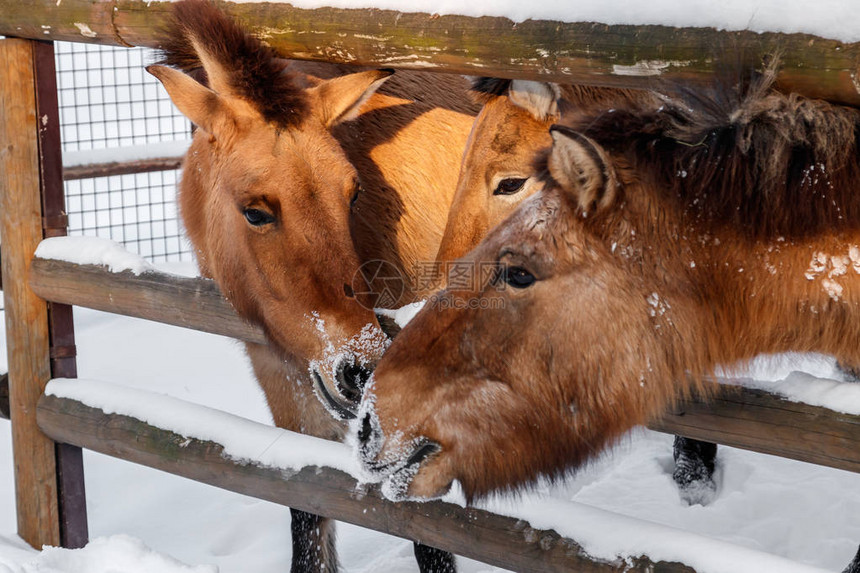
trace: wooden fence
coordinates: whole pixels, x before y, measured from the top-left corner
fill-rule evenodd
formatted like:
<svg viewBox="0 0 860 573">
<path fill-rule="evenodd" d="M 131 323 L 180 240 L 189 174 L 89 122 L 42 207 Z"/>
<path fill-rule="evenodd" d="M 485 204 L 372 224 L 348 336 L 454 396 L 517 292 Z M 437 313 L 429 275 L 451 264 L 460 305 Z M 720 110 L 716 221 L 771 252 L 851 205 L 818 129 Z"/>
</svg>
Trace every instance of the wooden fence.
<svg viewBox="0 0 860 573">
<path fill-rule="evenodd" d="M 123 416 L 112 416 L 74 401 L 42 396 L 50 377 L 75 377 L 75 350 L 70 308 L 72 304 L 160 321 L 257 342 L 265 341 L 260 331 L 239 320 L 211 282 L 149 274 L 109 273 L 100 268 L 32 258 L 43 237 L 63 235 L 65 226 L 52 39 L 134 46 L 154 46 L 155 31 L 162 23 L 170 3 L 135 0 L 40 0 L 26 3 L 0 0 L 0 34 L 19 38 L 0 41 L 0 221 L 19 534 L 31 544 L 79 547 L 87 542 L 81 447 L 90 448 L 216 485 L 425 542 L 493 564 L 524 571 L 692 571 L 681 563 L 653 563 L 644 556 L 634 562 L 608 562 L 588 558 L 577 543 L 551 532 L 537 532 L 509 518 L 438 503 L 393 505 L 372 491 L 360 500 L 350 493 L 356 484 L 338 471 L 302 472 L 288 478 L 262 468 L 235 464 L 218 456 L 216 444 L 197 442 L 183 449 L 181 461 L 167 454 L 176 435 Z M 287 56 L 352 63 L 628 87 L 652 87 L 659 81 L 707 82 L 714 75 L 726 46 L 756 62 L 780 51 L 783 63 L 779 87 L 840 102 L 860 104 L 857 79 L 860 46 L 799 34 L 720 33 L 713 30 L 532 21 L 516 24 L 506 19 L 409 14 L 380 10 L 298 9 L 284 3 L 222 4 Z M 860 418 L 788 401 L 761 391 L 735 389 L 706 404 L 690 401 L 651 426 L 659 430 L 860 472 Z"/>
</svg>

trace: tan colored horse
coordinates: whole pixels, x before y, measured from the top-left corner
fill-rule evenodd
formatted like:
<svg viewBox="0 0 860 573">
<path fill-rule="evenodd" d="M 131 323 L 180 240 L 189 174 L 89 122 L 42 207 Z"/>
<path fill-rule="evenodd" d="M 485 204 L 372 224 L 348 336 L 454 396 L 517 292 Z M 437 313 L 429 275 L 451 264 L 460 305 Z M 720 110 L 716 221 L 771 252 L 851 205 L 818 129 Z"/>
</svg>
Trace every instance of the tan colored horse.
<svg viewBox="0 0 860 573">
<path fill-rule="evenodd" d="M 488 232 L 510 214 L 521 202 L 543 187 L 535 170 L 534 160 L 539 151 L 551 146 L 550 126 L 559 121 L 562 114 L 570 120 L 578 116 L 592 116 L 602 113 L 611 113 L 616 106 L 624 106 L 628 100 L 659 107 L 664 98 L 655 92 L 565 85 L 543 82 L 477 78 L 472 83 L 472 94 L 483 107 L 473 125 L 464 155 L 457 187 L 437 259 L 437 272 L 439 287 L 451 272 L 462 274 L 461 264 L 454 261 L 476 247 Z M 716 490 L 713 474 L 717 445 L 676 436 L 673 450 L 676 466 L 673 475 L 683 499 L 691 504 L 708 502 Z M 449 273 L 442 272 L 446 265 Z"/>
<path fill-rule="evenodd" d="M 464 255 L 478 244 L 489 231 L 503 220 L 523 201 L 542 187 L 535 174 L 534 159 L 539 151 L 552 146 L 549 127 L 563 116 L 607 111 L 631 98 L 655 101 L 659 97 L 650 92 L 596 87 L 560 85 L 554 83 L 477 77 L 472 84 L 472 95 L 483 106 L 473 125 L 463 156 L 463 163 L 437 258 L 441 262 L 454 260 Z"/>
<path fill-rule="evenodd" d="M 179 196 L 181 214 L 203 275 L 213 278 L 241 316 L 265 329 L 270 344 L 245 346 L 277 426 L 338 440 L 346 427 L 324 408 L 339 417 L 350 417 L 370 370 L 388 344 L 372 310 L 379 302 L 360 279 L 359 265 L 374 258 L 397 262 L 407 269 L 417 260 L 431 260 L 437 252 L 473 111 L 464 80 L 455 76 L 422 76 L 374 70 L 344 75 L 336 68 L 284 61 L 206 1 L 194 0 L 175 3 L 172 27 L 163 40 L 164 64 L 147 68 L 162 82 L 174 103 L 198 128 L 185 160 Z M 294 511 L 294 570 L 337 570 L 332 531 L 328 521 Z M 401 298 L 407 302 L 415 293 L 405 292 Z M 442 555 L 442 566 L 451 559 Z"/>
<path fill-rule="evenodd" d="M 359 450 L 367 470 L 386 482 L 394 496 L 437 497 L 458 479 L 468 498 L 525 485 L 540 476 L 558 477 L 574 469 L 632 427 L 652 420 L 721 364 L 734 364 L 759 354 L 792 351 L 828 353 L 852 365 L 860 359 L 860 174 L 860 111 L 769 91 L 771 74 L 739 95 L 731 89 L 712 98 L 667 103 L 662 109 L 647 108 L 631 103 L 611 113 L 580 118 L 572 127 L 553 130 L 554 146 L 544 162 L 547 188 L 527 201 L 464 260 L 494 262 L 498 268 L 471 289 L 448 289 L 404 329 L 379 364 L 360 410 Z"/>
</svg>

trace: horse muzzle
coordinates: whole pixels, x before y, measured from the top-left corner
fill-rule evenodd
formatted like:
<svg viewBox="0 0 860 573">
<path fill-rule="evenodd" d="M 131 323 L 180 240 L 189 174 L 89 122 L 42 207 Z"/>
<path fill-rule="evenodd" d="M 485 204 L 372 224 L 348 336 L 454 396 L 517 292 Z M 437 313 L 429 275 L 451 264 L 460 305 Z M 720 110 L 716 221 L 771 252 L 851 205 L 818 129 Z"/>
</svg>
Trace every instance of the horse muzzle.
<svg viewBox="0 0 860 573">
<path fill-rule="evenodd" d="M 317 396 L 330 413 L 337 419 L 348 420 L 355 418 L 364 388 L 371 375 L 370 370 L 358 364 L 348 361 L 342 361 L 330 372 L 325 372 L 317 366 L 312 366 L 310 370 L 314 390 Z"/>
<path fill-rule="evenodd" d="M 357 444 L 360 461 L 370 481 L 381 481 L 384 496 L 396 502 L 417 497 L 428 498 L 443 495 L 449 487 L 438 493 L 415 495 L 412 487 L 421 470 L 424 463 L 432 459 L 442 451 L 441 445 L 427 437 L 420 437 L 396 444 L 387 443 L 374 413 L 370 411 L 361 412 L 357 435 Z"/>
</svg>

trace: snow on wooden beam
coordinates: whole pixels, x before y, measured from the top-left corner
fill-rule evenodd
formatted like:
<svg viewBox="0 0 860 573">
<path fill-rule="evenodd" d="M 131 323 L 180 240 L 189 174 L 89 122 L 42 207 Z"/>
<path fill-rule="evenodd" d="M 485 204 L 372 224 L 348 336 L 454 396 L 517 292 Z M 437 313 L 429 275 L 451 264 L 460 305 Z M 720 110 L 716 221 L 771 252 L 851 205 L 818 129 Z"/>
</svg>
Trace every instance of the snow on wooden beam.
<svg viewBox="0 0 860 573">
<path fill-rule="evenodd" d="M 860 104 L 857 79 L 860 45 L 804 34 L 757 33 L 750 31 L 728 32 L 707 28 L 678 28 L 650 25 L 635 26 L 537 20 L 516 23 L 506 18 L 426 14 L 374 9 L 296 8 L 288 3 L 251 2 L 217 3 L 287 57 L 365 65 L 419 69 L 479 75 L 629 87 L 659 87 L 662 81 L 701 83 L 712 81 L 715 72 L 726 64 L 733 65 L 742 59 L 756 66 L 779 51 L 783 64 L 779 79 L 780 89 L 849 104 Z M 156 33 L 165 20 L 171 3 L 142 0 L 35 0 L 24 3 L 14 0 L 0 0 L 0 34 L 39 39 L 156 47 Z"/>
<path fill-rule="evenodd" d="M 216 442 L 190 438 L 126 415 L 109 414 L 77 400 L 43 395 L 36 415 L 41 429 L 54 440 L 78 446 L 236 492 L 406 538 L 508 569 L 525 572 L 577 571 L 584 573 L 605 573 L 625 571 L 662 571 L 668 573 L 694 573 L 693 568 L 674 562 L 653 562 L 645 556 L 608 561 L 590 558 L 576 542 L 551 531 L 534 529 L 521 520 L 444 502 L 417 503 L 407 502 L 394 503 L 384 499 L 376 487 L 359 486 L 353 477 L 339 470 L 313 466 L 292 470 L 236 461 L 225 455 L 224 446 Z"/>
<path fill-rule="evenodd" d="M 690 400 L 680 405 L 661 419 L 650 424 L 651 429 L 856 472 L 860 472 L 860 416 L 833 411 L 827 408 L 790 401 L 776 394 L 750 388 L 722 385 L 711 400 Z M 65 261 L 37 258 L 31 264 L 30 285 L 34 292 L 47 300 L 91 308 L 190 328 L 259 343 L 267 342 L 262 331 L 241 320 L 211 280 L 183 277 L 152 271 L 136 275 L 130 272 L 117 273 L 96 265 L 79 265 Z"/>
</svg>

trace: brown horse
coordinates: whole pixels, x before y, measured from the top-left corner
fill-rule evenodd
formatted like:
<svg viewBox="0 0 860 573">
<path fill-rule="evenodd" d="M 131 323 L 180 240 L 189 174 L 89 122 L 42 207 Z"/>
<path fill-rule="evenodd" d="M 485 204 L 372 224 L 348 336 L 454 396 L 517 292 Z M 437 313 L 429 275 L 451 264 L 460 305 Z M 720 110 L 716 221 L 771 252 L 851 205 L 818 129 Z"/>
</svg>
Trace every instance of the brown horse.
<svg viewBox="0 0 860 573">
<path fill-rule="evenodd" d="M 534 168 L 534 158 L 537 152 L 553 145 L 549 129 L 563 114 L 570 119 L 579 114 L 589 116 L 605 113 L 631 99 L 652 105 L 656 109 L 663 102 L 663 97 L 653 92 L 554 84 L 555 83 L 489 78 L 475 78 L 472 84 L 472 95 L 483 107 L 472 127 L 464 155 L 457 187 L 437 259 L 438 268 L 464 255 L 478 244 L 488 232 L 505 218 L 523 201 L 542 187 Z M 676 436 L 673 450 L 676 465 L 673 475 L 683 499 L 689 503 L 707 503 L 717 489 L 713 476 L 717 445 Z M 445 282 L 445 272 L 438 272 L 438 283 Z M 449 272 L 461 263 L 448 264 Z"/>
<path fill-rule="evenodd" d="M 345 75 L 337 68 L 284 61 L 205 0 L 174 3 L 172 23 L 163 40 L 164 63 L 147 68 L 163 83 L 174 103 L 198 128 L 185 160 L 179 196 L 181 214 L 203 275 L 214 279 L 242 317 L 264 328 L 270 343 L 245 345 L 277 426 L 330 439 L 342 439 L 346 425 L 332 416 L 350 417 L 366 378 L 388 343 L 372 310 L 378 302 L 358 278 L 361 263 L 373 259 L 402 261 L 405 269 L 411 260 L 432 259 L 438 249 L 474 107 L 467 97 L 467 83 L 459 77 L 398 74 L 380 89 L 392 72 L 378 69 Z M 337 570 L 332 523 L 315 516 L 293 511 L 293 571 Z M 452 570 L 451 555 L 419 547 L 418 552 L 429 556 L 421 570 Z"/>
<path fill-rule="evenodd" d="M 579 118 L 573 125 L 552 130 L 554 145 L 541 164 L 547 186 L 498 227 L 464 261 L 493 262 L 497 271 L 478 276 L 474 288 L 448 288 L 411 321 L 381 360 L 360 408 L 359 450 L 367 471 L 386 482 L 394 495 L 424 498 L 440 496 L 458 479 L 468 499 L 496 490 L 514 489 L 541 476 L 557 478 L 574 469 L 632 427 L 652 420 L 693 389 L 720 364 L 735 364 L 761 353 L 818 351 L 855 365 L 860 357 L 860 193 L 855 192 L 860 175 L 860 111 L 771 91 L 771 71 L 743 89 L 715 90 L 712 96 L 667 102 L 657 110 L 631 102 L 611 113 Z"/>
<path fill-rule="evenodd" d="M 534 170 L 534 158 L 537 152 L 553 145 L 548 129 L 561 118 L 583 113 L 605 112 L 631 98 L 654 101 L 659 106 L 659 96 L 650 91 L 593 87 L 521 80 L 485 78 L 473 78 L 471 94 L 482 107 L 472 127 L 463 157 L 456 189 L 438 254 L 437 261 L 451 261 L 464 255 L 478 244 L 488 232 L 502 221 L 524 200 L 543 187 Z"/>
</svg>

